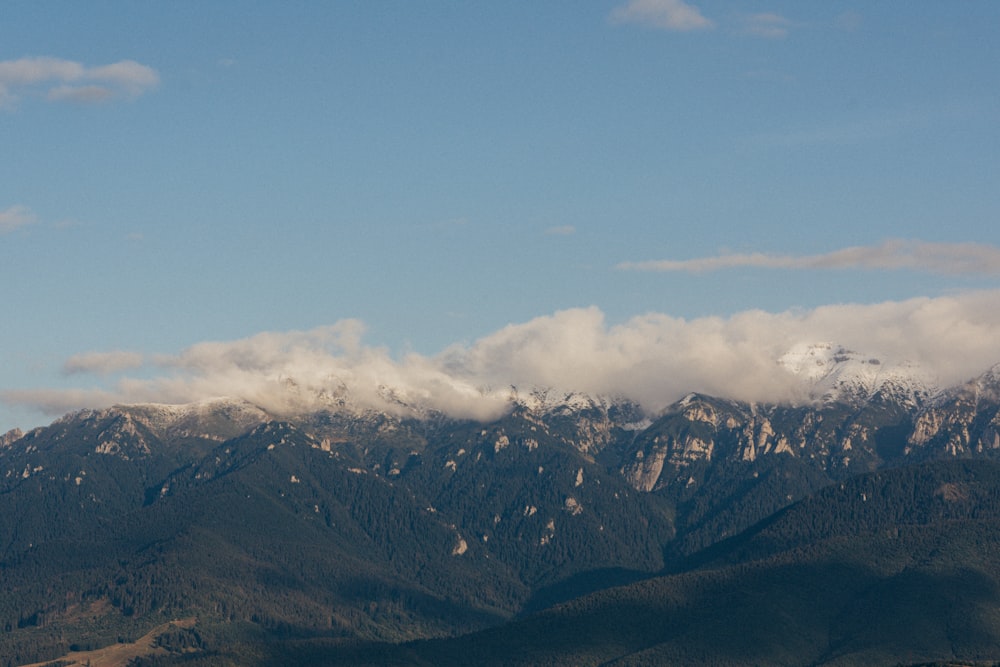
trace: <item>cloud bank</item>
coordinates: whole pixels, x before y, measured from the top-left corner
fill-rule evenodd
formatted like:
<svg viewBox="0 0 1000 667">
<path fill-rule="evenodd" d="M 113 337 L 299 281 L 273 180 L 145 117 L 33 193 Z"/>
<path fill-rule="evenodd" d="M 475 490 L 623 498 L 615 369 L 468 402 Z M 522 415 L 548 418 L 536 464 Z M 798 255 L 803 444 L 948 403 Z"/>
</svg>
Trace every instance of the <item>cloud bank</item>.
<svg viewBox="0 0 1000 667">
<path fill-rule="evenodd" d="M 687 320 L 658 313 L 645 314 L 611 326 L 596 307 L 567 310 L 506 327 L 467 345 L 455 345 L 432 357 L 412 353 L 396 359 L 386 349 L 365 345 L 363 324 L 353 319 L 306 331 L 270 332 L 239 340 L 198 343 L 176 355 L 152 357 L 141 375 L 104 376 L 109 370 L 128 370 L 139 358 L 120 352 L 80 355 L 67 362 L 66 369 L 74 373 L 95 373 L 100 384 L 91 389 L 8 390 L 0 393 L 0 399 L 11 404 L 28 405 L 56 415 L 78 408 L 141 402 L 186 403 L 218 397 L 241 398 L 282 415 L 344 402 L 357 407 L 405 411 L 400 405 L 418 405 L 463 418 L 490 419 L 507 410 L 511 385 L 523 389 L 538 387 L 629 397 L 654 412 L 693 391 L 751 401 L 780 401 L 801 398 L 802 381 L 776 362 L 784 354 L 799 344 L 830 341 L 889 363 L 913 362 L 945 386 L 970 379 L 1000 361 L 1000 290 L 865 305 L 847 304 L 778 313 L 751 310 L 728 317 L 709 317 Z"/>
<path fill-rule="evenodd" d="M 744 267 L 768 269 L 834 269 L 911 270 L 942 274 L 1000 274 L 1000 247 L 975 243 L 932 243 L 919 241 L 891 239 L 878 245 L 850 247 L 823 254 L 798 256 L 759 253 L 743 254 L 732 254 L 685 260 L 657 260 L 620 263 L 616 268 L 624 270 L 697 273 Z"/>
<path fill-rule="evenodd" d="M 50 101 L 87 103 L 98 102 L 118 97 L 134 98 L 157 86 L 159 82 L 159 75 L 154 69 L 131 60 L 125 60 L 101 66 L 86 66 L 78 62 L 50 57 L 27 57 L 16 60 L 0 61 L 0 108 L 15 106 L 24 94 L 36 94 Z"/>
</svg>

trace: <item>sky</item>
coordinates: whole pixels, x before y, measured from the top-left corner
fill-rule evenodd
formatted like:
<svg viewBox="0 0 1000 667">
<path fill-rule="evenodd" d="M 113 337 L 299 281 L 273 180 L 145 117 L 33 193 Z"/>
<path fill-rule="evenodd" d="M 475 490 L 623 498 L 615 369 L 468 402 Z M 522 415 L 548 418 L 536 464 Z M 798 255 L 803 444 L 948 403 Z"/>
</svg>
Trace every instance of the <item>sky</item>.
<svg viewBox="0 0 1000 667">
<path fill-rule="evenodd" d="M 296 400 L 282 390 L 292 378 L 317 391 L 343 385 L 363 395 L 391 385 L 462 415 L 480 415 L 484 388 L 538 385 L 631 395 L 653 409 L 693 390 L 750 398 L 780 397 L 784 381 L 774 360 L 796 344 L 831 340 L 868 354 L 926 365 L 942 381 L 960 381 L 1000 361 L 1000 4 L 992 0 L 887 2 L 608 0 L 477 2 L 67 2 L 6 0 L 0 13 L 0 430 L 39 426 L 70 410 L 136 401 L 186 402 L 226 394 L 272 404 Z"/>
</svg>

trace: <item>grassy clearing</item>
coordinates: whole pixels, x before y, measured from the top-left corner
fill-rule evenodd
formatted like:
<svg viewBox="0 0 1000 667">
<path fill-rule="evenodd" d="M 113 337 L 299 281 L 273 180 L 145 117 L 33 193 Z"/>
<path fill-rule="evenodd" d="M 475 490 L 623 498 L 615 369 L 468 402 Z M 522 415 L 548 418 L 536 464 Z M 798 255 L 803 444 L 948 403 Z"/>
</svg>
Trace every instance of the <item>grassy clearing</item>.
<svg viewBox="0 0 1000 667">
<path fill-rule="evenodd" d="M 76 665 L 92 667 L 124 667 L 132 658 L 168 653 L 163 649 L 155 646 L 155 641 L 158 636 L 174 628 L 187 629 L 194 627 L 197 619 L 192 617 L 165 623 L 156 627 L 133 643 L 117 643 L 101 649 L 87 651 L 71 652 L 61 658 L 19 666 L 23 667 L 42 667 L 56 663 L 72 666 Z"/>
</svg>

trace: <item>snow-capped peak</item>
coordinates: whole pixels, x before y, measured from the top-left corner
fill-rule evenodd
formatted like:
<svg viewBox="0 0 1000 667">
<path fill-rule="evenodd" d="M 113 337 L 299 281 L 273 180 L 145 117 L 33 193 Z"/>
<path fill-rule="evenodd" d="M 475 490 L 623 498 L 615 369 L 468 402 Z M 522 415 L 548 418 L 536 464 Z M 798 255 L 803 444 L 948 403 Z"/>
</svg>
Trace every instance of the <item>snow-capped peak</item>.
<svg viewBox="0 0 1000 667">
<path fill-rule="evenodd" d="M 931 394 L 935 383 L 934 378 L 919 365 L 904 361 L 898 362 L 884 361 L 877 357 L 863 354 L 831 342 L 795 345 L 777 361 L 787 371 L 801 379 L 810 398 L 827 402 L 846 400 L 855 402 L 868 400 L 879 393 L 890 394 L 898 400 L 919 402 Z"/>
</svg>

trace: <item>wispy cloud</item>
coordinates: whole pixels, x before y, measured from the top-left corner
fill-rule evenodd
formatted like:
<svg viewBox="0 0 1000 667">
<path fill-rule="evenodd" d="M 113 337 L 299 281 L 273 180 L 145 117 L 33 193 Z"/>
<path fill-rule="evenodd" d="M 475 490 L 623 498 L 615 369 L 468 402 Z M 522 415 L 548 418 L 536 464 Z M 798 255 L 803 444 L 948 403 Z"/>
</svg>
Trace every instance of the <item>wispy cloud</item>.
<svg viewBox="0 0 1000 667">
<path fill-rule="evenodd" d="M 14 205 L 0 212 L 0 233 L 6 233 L 11 232 L 19 228 L 37 223 L 37 217 L 28 207 L 21 205 Z"/>
<path fill-rule="evenodd" d="M 771 39 L 781 39 L 787 36 L 794 24 L 790 19 L 775 13 L 759 13 L 746 16 L 742 20 L 742 32 L 753 36 Z"/>
<path fill-rule="evenodd" d="M 617 269 L 625 270 L 668 272 L 706 272 L 745 267 L 767 269 L 789 269 L 793 270 L 828 269 L 909 270 L 943 274 L 1000 274 L 1000 247 L 976 243 L 936 243 L 908 240 L 888 240 L 878 245 L 850 247 L 819 255 L 780 255 L 761 253 L 739 254 L 726 254 L 710 257 L 682 260 L 656 260 L 619 263 Z"/>
<path fill-rule="evenodd" d="M 143 365 L 143 357 L 140 353 L 127 351 L 115 351 L 111 352 L 89 352 L 73 356 L 63 364 L 63 374 L 70 375 L 89 373 L 105 375 L 131 369 L 137 368 Z"/>
<path fill-rule="evenodd" d="M 749 138 L 749 143 L 760 146 L 798 149 L 832 145 L 854 145 L 883 140 L 907 133 L 925 123 L 925 119 L 919 119 L 907 114 L 891 115 L 882 115 L 828 124 L 759 134 Z"/>
<path fill-rule="evenodd" d="M 853 32 L 858 30 L 863 26 L 864 22 L 863 16 L 859 13 L 852 11 L 847 11 L 838 15 L 834 21 L 834 26 L 844 31 Z"/>
<path fill-rule="evenodd" d="M 89 66 L 73 61 L 50 57 L 28 57 L 15 60 L 0 61 L 0 108 L 15 106 L 24 94 L 39 95 L 52 102 L 99 102 L 118 97 L 134 98 L 159 85 L 159 75 L 154 69 L 131 60 L 125 60 L 105 65 Z"/>
<path fill-rule="evenodd" d="M 568 236 L 576 233 L 576 228 L 571 225 L 563 225 L 561 226 L 553 226 L 545 230 L 546 235 L 559 236 Z"/>
<path fill-rule="evenodd" d="M 791 400 L 802 394 L 801 381 L 775 361 L 798 344 L 831 341 L 888 363 L 910 361 L 945 384 L 967 380 L 1000 360 L 1000 290 L 873 304 L 844 304 L 778 313 L 746 311 L 727 318 L 709 317 L 688 320 L 654 312 L 611 326 L 596 307 L 567 310 L 503 328 L 468 345 L 455 345 L 432 357 L 412 353 L 396 359 L 386 349 L 364 345 L 362 323 L 350 320 L 306 331 L 270 332 L 239 340 L 198 343 L 176 355 L 151 358 L 140 377 L 100 377 L 94 389 L 35 388 L 0 392 L 0 401 L 60 413 L 77 408 L 141 402 L 185 403 L 224 396 L 243 399 L 275 412 L 292 414 L 347 398 L 357 406 L 402 411 L 400 401 L 442 411 L 455 417 L 483 419 L 499 416 L 508 408 L 511 385 L 524 389 L 537 387 L 627 396 L 655 412 L 691 390 L 746 400 Z M 127 351 L 81 355 L 66 363 L 68 369 L 100 373 L 140 360 Z"/>
<path fill-rule="evenodd" d="M 943 101 L 932 106 L 869 110 L 851 117 L 832 122 L 819 122 L 751 136 L 745 140 L 754 148 L 769 147 L 798 149 L 826 146 L 844 146 L 866 144 L 894 139 L 917 133 L 923 134 L 939 131 L 936 127 L 953 128 L 966 123 L 977 113 L 976 109 L 959 101 Z"/>
<path fill-rule="evenodd" d="M 757 69 L 746 71 L 745 76 L 749 79 L 763 82 L 782 83 L 790 83 L 796 80 L 795 76 L 787 72 L 770 69 Z"/>
<path fill-rule="evenodd" d="M 106 407 L 122 403 L 120 393 L 97 388 L 81 389 L 31 389 L 0 391 L 0 400 L 10 405 L 27 406 L 42 413 L 52 416 L 58 416 L 78 409 Z"/>
<path fill-rule="evenodd" d="M 614 9 L 609 17 L 613 23 L 632 23 L 670 31 L 688 31 L 709 29 L 714 27 L 714 23 L 703 15 L 697 7 L 686 3 L 681 0 L 631 0 L 627 3 Z"/>
</svg>

